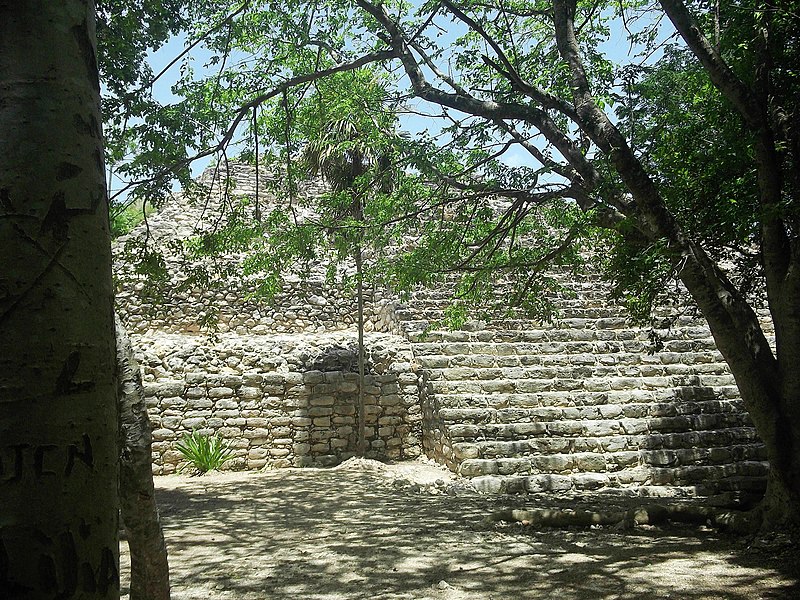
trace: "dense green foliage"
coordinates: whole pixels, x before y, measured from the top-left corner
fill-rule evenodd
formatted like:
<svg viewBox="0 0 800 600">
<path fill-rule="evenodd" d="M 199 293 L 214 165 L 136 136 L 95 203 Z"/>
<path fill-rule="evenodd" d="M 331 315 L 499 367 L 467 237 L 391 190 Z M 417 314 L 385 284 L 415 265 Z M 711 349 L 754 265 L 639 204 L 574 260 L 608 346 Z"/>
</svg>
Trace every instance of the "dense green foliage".
<svg viewBox="0 0 800 600">
<path fill-rule="evenodd" d="M 599 258 L 613 286 L 613 295 L 625 301 L 634 316 L 646 321 L 653 306 L 674 296 L 679 261 L 624 211 L 630 193 L 603 146 L 582 122 L 575 106 L 569 65 L 558 45 L 552 7 L 546 2 L 375 4 L 368 2 L 297 0 L 279 5 L 258 1 L 185 7 L 175 0 L 174 5 L 159 4 L 150 20 L 142 19 L 145 43 L 156 47 L 170 30 L 187 29 L 187 44 L 204 48 L 205 69 L 199 71 L 188 53 L 173 91 L 183 100 L 163 107 L 148 99 L 145 121 L 121 131 L 113 158 L 121 175 L 146 181 L 133 189 L 155 201 L 169 189 L 168 181 L 176 175 L 190 188 L 185 167 L 192 154 L 231 153 L 280 176 L 264 184 L 265 192 L 279 197 L 282 207 L 252 223 L 244 210 L 231 212 L 227 230 L 219 230 L 191 248 L 195 253 L 259 247 L 243 267 L 244 274 L 263 274 L 255 295 L 274 296 L 286 271 L 308 275 L 309 264 L 346 259 L 356 236 L 378 251 L 367 272 L 402 293 L 460 272 L 453 312 L 464 315 L 467 305 L 488 307 L 497 275 L 516 284 L 511 291 L 502 288 L 500 307 L 512 302 L 549 319 L 548 293 L 561 289 L 543 270 L 553 263 L 579 270 L 587 249 Z M 684 45 L 666 37 L 662 16 L 646 3 L 578 2 L 575 7 L 578 51 L 595 103 L 614 118 L 677 223 L 716 260 L 733 267 L 732 275 L 748 294 L 759 291 L 758 229 L 761 218 L 751 136 L 728 99 L 713 84 L 707 71 Z M 735 72 L 752 81 L 753 47 L 766 14 L 751 11 L 746 2 L 721 2 L 717 16 L 700 3 L 696 13 Z M 776 10 L 769 43 L 777 69 L 774 87 L 786 107 L 797 87 L 792 10 Z M 353 195 L 336 188 L 310 201 L 296 196 L 299 184 L 313 174 L 370 192 L 370 202 L 353 215 Z M 623 31 L 630 48 L 627 59 L 605 53 L 603 44 Z M 416 241 L 410 252 L 389 260 L 379 250 L 399 245 L 414 226 Z M 345 173 L 357 148 L 366 148 L 374 165 L 359 173 Z M 306 206 L 311 202 L 319 218 L 300 223 L 291 213 L 293 203 Z M 391 46 L 392 22 L 406 38 L 408 58 Z M 143 47 L 124 39 L 118 43 L 131 57 Z M 421 113 L 432 125 L 411 135 L 403 129 L 417 127 Z M 146 71 L 125 74 L 128 81 L 146 79 Z M 333 266 L 330 278 L 347 275 Z M 121 149 L 136 150 L 123 161 Z"/>
</svg>

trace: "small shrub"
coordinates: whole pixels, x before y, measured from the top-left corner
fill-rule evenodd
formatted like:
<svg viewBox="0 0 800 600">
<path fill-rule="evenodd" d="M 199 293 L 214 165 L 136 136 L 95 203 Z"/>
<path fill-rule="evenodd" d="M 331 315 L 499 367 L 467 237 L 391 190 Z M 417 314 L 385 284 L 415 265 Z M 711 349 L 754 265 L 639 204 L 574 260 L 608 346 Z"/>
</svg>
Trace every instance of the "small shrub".
<svg viewBox="0 0 800 600">
<path fill-rule="evenodd" d="M 210 436 L 194 430 L 191 434 L 185 434 L 176 447 L 189 463 L 181 469 L 182 472 L 188 468 L 192 468 L 197 474 L 203 474 L 212 470 L 217 470 L 225 463 L 232 458 L 232 451 L 219 435 Z"/>
</svg>

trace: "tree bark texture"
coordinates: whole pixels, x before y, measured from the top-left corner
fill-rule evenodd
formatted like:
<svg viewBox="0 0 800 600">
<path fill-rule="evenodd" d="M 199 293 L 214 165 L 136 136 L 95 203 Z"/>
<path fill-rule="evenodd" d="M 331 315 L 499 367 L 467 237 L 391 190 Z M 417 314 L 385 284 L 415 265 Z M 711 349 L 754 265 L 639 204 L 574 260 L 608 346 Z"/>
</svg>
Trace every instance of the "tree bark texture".
<svg viewBox="0 0 800 600">
<path fill-rule="evenodd" d="M 135 358 L 130 340 L 118 316 L 116 316 L 117 364 L 119 375 L 119 400 L 121 442 L 120 455 L 120 500 L 121 516 L 127 535 L 131 561 L 130 600 L 170 600 L 169 572 L 167 550 L 156 505 L 152 471 L 151 427 L 147 412 L 139 365 Z"/>
<path fill-rule="evenodd" d="M 0 596 L 5 599 L 119 598 L 118 535 L 118 437 L 113 298 L 107 200 L 104 173 L 98 75 L 95 52 L 94 5 L 90 1 L 0 0 L 0 239 Z"/>
</svg>

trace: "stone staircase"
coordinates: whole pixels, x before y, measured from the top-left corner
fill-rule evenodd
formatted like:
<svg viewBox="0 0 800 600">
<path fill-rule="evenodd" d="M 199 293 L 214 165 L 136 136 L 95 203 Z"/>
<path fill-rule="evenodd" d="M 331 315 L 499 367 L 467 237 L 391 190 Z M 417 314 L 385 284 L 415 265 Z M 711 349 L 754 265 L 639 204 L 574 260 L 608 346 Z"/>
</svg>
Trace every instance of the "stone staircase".
<svg viewBox="0 0 800 600">
<path fill-rule="evenodd" d="M 734 381 L 703 320 L 690 316 L 677 317 L 671 328 L 657 331 L 664 348 L 651 354 L 650 330 L 632 326 L 623 309 L 607 305 L 598 281 L 586 285 L 578 299 L 557 299 L 562 318 L 550 325 L 523 319 L 468 323 L 464 331 L 423 331 L 426 325 L 441 318 L 447 291 L 422 292 L 396 312 L 412 342 L 415 359 L 423 369 L 423 441 L 426 452 L 487 492 L 532 492 L 631 488 L 648 495 L 688 493 L 757 492 L 763 489 L 767 469 L 763 448 L 745 412 Z"/>
</svg>

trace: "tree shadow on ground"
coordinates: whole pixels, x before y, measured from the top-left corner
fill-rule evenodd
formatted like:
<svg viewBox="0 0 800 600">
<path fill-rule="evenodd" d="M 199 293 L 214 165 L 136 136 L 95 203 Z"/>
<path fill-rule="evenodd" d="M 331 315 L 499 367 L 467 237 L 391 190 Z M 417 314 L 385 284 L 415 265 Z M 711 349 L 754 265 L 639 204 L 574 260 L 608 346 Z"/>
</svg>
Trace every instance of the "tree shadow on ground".
<svg viewBox="0 0 800 600">
<path fill-rule="evenodd" d="M 415 494 L 406 489 L 394 489 L 390 480 L 372 471 L 310 470 L 216 475 L 211 478 L 157 478 L 158 496 L 169 547 L 174 600 L 201 598 L 272 599 L 404 598 L 481 599 L 546 598 L 572 599 L 713 598 L 790 598 L 800 590 L 794 565 L 744 553 L 741 544 L 695 528 L 640 531 L 628 534 L 610 530 L 535 530 L 519 525 L 497 525 L 485 517 L 515 499 L 480 496 L 458 497 Z"/>
</svg>

